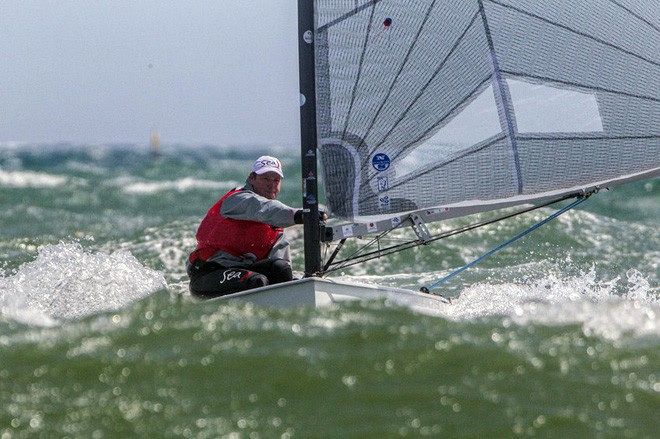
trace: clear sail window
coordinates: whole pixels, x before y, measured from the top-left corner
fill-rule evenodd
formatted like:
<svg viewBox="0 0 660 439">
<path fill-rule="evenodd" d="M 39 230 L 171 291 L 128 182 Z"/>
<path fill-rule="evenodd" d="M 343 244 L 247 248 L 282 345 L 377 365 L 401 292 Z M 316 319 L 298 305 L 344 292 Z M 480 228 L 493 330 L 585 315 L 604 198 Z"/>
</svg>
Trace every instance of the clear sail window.
<svg viewBox="0 0 660 439">
<path fill-rule="evenodd" d="M 555 85 L 546 85 L 534 84 L 522 81 L 509 79 L 507 81 L 515 113 L 518 133 L 551 133 L 603 132 L 602 121 L 595 94 L 586 93 L 560 88 Z"/>
<path fill-rule="evenodd" d="M 494 136 L 498 135 L 501 131 L 499 119 L 492 86 L 489 86 L 461 112 L 430 138 L 421 144 L 404 159 L 396 164 L 398 174 L 403 175 L 413 172 L 419 168 L 448 159 L 458 153 Z"/>
</svg>

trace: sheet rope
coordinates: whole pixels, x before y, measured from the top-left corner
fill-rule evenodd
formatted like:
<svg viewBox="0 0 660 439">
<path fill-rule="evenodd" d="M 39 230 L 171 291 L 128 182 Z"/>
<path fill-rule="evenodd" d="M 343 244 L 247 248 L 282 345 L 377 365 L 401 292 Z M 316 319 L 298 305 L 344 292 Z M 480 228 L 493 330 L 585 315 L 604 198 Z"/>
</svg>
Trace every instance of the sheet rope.
<svg viewBox="0 0 660 439">
<path fill-rule="evenodd" d="M 431 290 L 477 264 L 483 260 L 525 236 L 566 212 L 576 207 L 587 199 L 590 194 L 586 194 L 580 196 L 573 202 L 541 221 L 524 231 L 516 235 L 510 239 L 494 248 L 483 255 L 447 275 L 428 286 L 424 286 L 419 290 L 425 293 L 430 293 Z"/>
</svg>

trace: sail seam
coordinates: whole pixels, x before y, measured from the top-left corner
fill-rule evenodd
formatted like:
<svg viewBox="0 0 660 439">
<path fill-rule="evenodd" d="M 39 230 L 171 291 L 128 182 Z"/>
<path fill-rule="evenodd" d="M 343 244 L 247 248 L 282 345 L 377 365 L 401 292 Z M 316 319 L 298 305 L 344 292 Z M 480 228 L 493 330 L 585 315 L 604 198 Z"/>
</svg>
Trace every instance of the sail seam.
<svg viewBox="0 0 660 439">
<path fill-rule="evenodd" d="M 614 0 L 609 0 L 609 1 L 627 12 L 631 15 L 653 28 L 655 30 L 659 32 L 660 32 L 660 27 L 659 27 L 655 25 L 651 22 L 647 20 L 643 17 L 622 5 L 616 1 Z"/>
<path fill-rule="evenodd" d="M 445 115 L 426 131 L 408 144 L 407 147 L 402 149 L 392 156 L 392 160 L 396 160 L 400 158 L 402 154 L 410 148 L 410 145 L 413 145 L 419 142 L 423 139 L 431 132 L 435 131 L 436 128 L 453 115 L 455 111 L 463 105 L 469 99 L 465 99 L 454 106 Z M 491 145 L 495 142 L 491 142 L 482 146 L 478 146 L 477 149 L 471 149 L 464 154 L 441 163 L 426 171 L 418 172 L 413 175 L 417 178 L 426 174 L 458 159 L 467 156 L 473 152 L 479 151 Z M 483 85 L 490 80 L 490 75 L 481 81 L 468 96 L 468 98 L 473 96 L 482 89 Z M 400 185 L 412 180 L 412 177 L 391 185 L 389 189 L 393 189 Z M 361 182 L 360 190 L 362 190 L 369 186 L 373 178 Z M 495 141 L 504 139 L 506 137 L 502 134 L 495 138 Z"/>
<path fill-rule="evenodd" d="M 428 81 L 421 89 L 392 127 L 374 147 L 369 151 L 365 160 L 381 147 L 382 145 L 389 136 L 405 118 L 417 102 L 424 94 L 427 89 L 437 76 L 454 53 L 476 20 L 479 14 L 480 13 L 476 12 L 463 32 L 452 47 Z M 412 144 L 413 143 L 409 143 L 408 146 Z"/>
<path fill-rule="evenodd" d="M 437 164 L 426 170 L 415 173 L 414 175 L 408 178 L 402 179 L 399 181 L 390 185 L 390 189 L 393 189 L 415 179 L 417 179 L 431 172 L 436 171 L 459 160 L 482 151 L 496 144 L 496 143 L 506 139 L 506 134 L 500 133 L 499 135 L 493 138 L 482 145 L 475 146 L 470 149 L 459 154 L 442 162 Z M 376 195 L 364 198 L 367 199 L 375 199 Z"/>
<path fill-rule="evenodd" d="M 369 134 L 374 124 L 380 115 L 381 112 L 390 97 L 392 92 L 397 84 L 403 70 L 406 66 L 411 55 L 417 44 L 419 37 L 427 22 L 435 5 L 436 0 L 433 0 L 426 12 L 423 20 L 415 36 L 413 44 L 409 48 L 397 72 L 394 76 L 394 78 L 385 97 L 382 101 L 378 109 L 375 113 L 368 127 L 361 138 L 358 150 L 365 142 L 366 138 Z"/>
<path fill-rule="evenodd" d="M 647 140 L 660 138 L 660 135 L 629 136 L 621 136 L 595 135 L 573 136 L 567 137 L 560 136 L 532 135 L 528 134 L 526 135 L 519 135 L 519 140 Z"/>
<path fill-rule="evenodd" d="M 641 95 L 632 93 L 595 86 L 586 85 L 575 82 L 573 82 L 547 77 L 506 70 L 501 70 L 501 72 L 507 75 L 537 80 L 547 83 L 554 83 L 576 87 L 584 89 L 621 95 L 640 99 L 660 102 L 660 98 L 652 96 Z"/>
<path fill-rule="evenodd" d="M 390 185 L 390 190 L 405 184 L 424 175 L 441 169 L 446 166 L 471 155 L 482 151 L 492 146 L 498 142 L 505 139 L 505 135 L 501 134 L 493 138 L 484 144 L 471 149 L 433 166 L 423 171 L 416 173 L 409 178 L 404 178 L 397 182 Z M 533 135 L 519 135 L 518 140 L 597 140 L 647 140 L 660 138 L 660 135 L 630 136 L 622 136 L 590 135 L 565 137 L 557 136 L 549 136 L 545 135 L 541 136 Z M 375 199 L 377 196 L 365 197 L 365 199 Z"/>
<path fill-rule="evenodd" d="M 360 6 L 350 11 L 330 22 L 329 22 L 322 26 L 318 27 L 317 31 L 325 31 L 329 28 L 334 26 L 342 22 L 364 10 L 381 2 L 383 0 L 372 0 L 367 2 Z"/>
<path fill-rule="evenodd" d="M 574 29 L 562 24 L 554 22 L 548 19 L 535 14 L 533 14 L 519 8 L 510 5 L 504 4 L 496 0 L 484 0 L 486 1 L 517 12 L 530 17 L 537 19 L 553 26 L 558 27 L 580 36 L 587 38 L 635 57 L 643 61 L 647 62 L 656 66 L 660 66 L 660 62 L 654 60 L 648 59 L 643 56 L 596 37 Z"/>
<path fill-rule="evenodd" d="M 507 85 L 502 78 L 498 60 L 489 26 L 488 20 L 482 0 L 478 0 L 479 8 L 491 56 L 493 84 L 496 99 L 499 99 L 503 114 L 500 117 L 505 119 L 501 123 L 506 131 L 507 137 L 512 155 L 512 163 L 517 181 L 517 192 L 522 195 L 523 191 L 522 173 L 516 138 L 516 130 L 515 121 L 512 108 L 510 102 L 510 94 Z"/>
<path fill-rule="evenodd" d="M 351 118 L 358 87 L 359 87 L 363 69 L 364 59 L 368 44 L 369 38 L 370 37 L 375 9 L 375 2 L 369 18 L 369 23 L 365 37 L 359 62 L 358 67 L 358 71 L 357 76 L 352 92 L 351 99 L 347 114 L 344 122 L 344 126 L 341 138 L 343 141 L 346 137 L 346 132 Z"/>
<path fill-rule="evenodd" d="M 439 120 L 432 126 L 427 130 L 415 139 L 409 143 L 407 148 L 403 149 L 393 156 L 393 159 L 398 159 L 410 146 L 415 144 L 419 142 L 423 139 L 430 133 L 436 130 L 437 127 L 441 125 L 449 118 L 454 115 L 454 112 L 470 99 L 464 99 L 449 110 L 444 117 Z M 489 74 L 486 78 L 479 83 L 467 97 L 470 98 L 480 91 L 485 83 L 489 82 L 491 74 Z"/>
</svg>

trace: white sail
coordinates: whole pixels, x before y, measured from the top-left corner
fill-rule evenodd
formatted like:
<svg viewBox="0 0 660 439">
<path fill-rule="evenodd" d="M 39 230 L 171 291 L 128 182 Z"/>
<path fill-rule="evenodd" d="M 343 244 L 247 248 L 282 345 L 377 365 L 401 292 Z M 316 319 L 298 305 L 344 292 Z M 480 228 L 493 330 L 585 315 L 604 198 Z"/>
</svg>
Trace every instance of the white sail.
<svg viewBox="0 0 660 439">
<path fill-rule="evenodd" d="M 326 199 L 333 215 L 353 222 L 417 211 L 438 212 L 455 210 L 470 213 L 573 193 L 585 188 L 602 187 L 660 174 L 660 1 L 631 0 L 376 0 L 366 1 L 316 0 L 316 36 L 315 40 L 318 136 Z"/>
<path fill-rule="evenodd" d="M 225 296 L 268 306 L 322 306 L 347 300 L 382 300 L 434 315 L 448 304 L 449 300 L 426 292 L 585 200 L 585 196 L 419 292 L 320 279 L 329 272 L 479 227 L 533 209 L 603 187 L 660 174 L 660 2 L 616 0 L 298 0 L 301 105 L 301 148 L 305 249 L 305 279 Z M 534 205 L 432 236 L 425 222 L 534 202 Z M 348 224 L 318 227 L 317 151 L 321 157 L 326 200 L 334 216 L 353 221 Z M 418 239 L 395 245 L 380 246 L 383 235 L 401 225 L 411 225 Z M 344 259 L 335 261 L 346 237 L 377 233 L 373 240 Z M 319 241 L 339 241 L 322 266 Z"/>
</svg>

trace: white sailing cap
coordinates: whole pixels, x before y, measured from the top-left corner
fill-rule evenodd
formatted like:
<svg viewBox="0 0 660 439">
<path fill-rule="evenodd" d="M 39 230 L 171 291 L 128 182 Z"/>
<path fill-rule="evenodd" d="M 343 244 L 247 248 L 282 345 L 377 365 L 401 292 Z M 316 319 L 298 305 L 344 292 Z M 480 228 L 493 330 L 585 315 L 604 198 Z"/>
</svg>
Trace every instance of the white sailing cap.
<svg viewBox="0 0 660 439">
<path fill-rule="evenodd" d="M 283 173 L 281 164 L 279 160 L 271 156 L 260 156 L 254 163 L 252 168 L 252 172 L 259 174 L 263 174 L 267 172 L 274 172 L 283 177 Z"/>
</svg>

